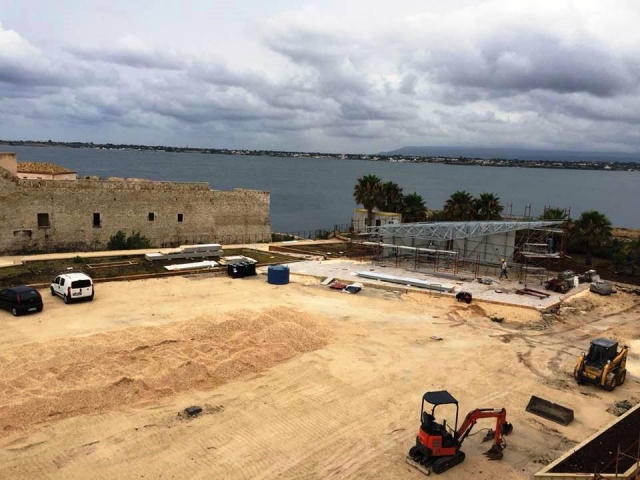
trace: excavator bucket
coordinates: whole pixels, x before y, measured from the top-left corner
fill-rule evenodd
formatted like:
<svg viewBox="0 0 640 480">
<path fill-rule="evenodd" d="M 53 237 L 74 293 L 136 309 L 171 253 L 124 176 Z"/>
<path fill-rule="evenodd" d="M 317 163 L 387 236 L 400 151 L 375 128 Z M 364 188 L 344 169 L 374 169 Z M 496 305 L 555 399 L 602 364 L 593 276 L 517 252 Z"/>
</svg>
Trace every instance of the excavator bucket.
<svg viewBox="0 0 640 480">
<path fill-rule="evenodd" d="M 553 403 L 549 401 L 536 396 L 532 396 L 526 408 L 526 411 L 537 415 L 565 426 L 570 424 L 574 419 L 574 411 L 561 405 Z"/>
<path fill-rule="evenodd" d="M 502 424 L 502 426 L 501 431 L 502 435 L 507 436 L 512 433 L 513 429 L 513 425 L 508 422 L 506 422 Z M 487 432 L 481 441 L 483 443 L 487 441 L 493 440 L 495 437 L 495 431 L 492 429 L 488 429 Z"/>
<path fill-rule="evenodd" d="M 490 460 L 501 460 L 503 457 L 503 451 L 502 453 L 503 448 L 500 444 L 494 443 L 493 445 L 488 451 L 484 452 L 484 455 Z"/>
</svg>

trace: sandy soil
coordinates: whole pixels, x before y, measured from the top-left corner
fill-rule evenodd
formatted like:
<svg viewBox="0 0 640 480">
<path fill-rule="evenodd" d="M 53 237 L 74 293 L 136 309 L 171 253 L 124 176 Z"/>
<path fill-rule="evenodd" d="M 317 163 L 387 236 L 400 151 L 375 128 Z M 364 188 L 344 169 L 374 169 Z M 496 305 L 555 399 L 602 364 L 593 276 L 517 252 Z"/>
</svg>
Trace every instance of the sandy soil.
<svg viewBox="0 0 640 480">
<path fill-rule="evenodd" d="M 635 229 L 621 228 L 613 228 L 612 233 L 615 238 L 634 241 L 640 239 L 640 230 Z"/>
<path fill-rule="evenodd" d="M 542 317 L 534 310 L 486 304 L 457 304 L 454 299 L 424 294 L 405 294 L 367 289 L 355 296 L 333 291 L 309 279 L 283 286 L 268 285 L 263 276 L 239 280 L 199 276 L 98 285 L 95 302 L 69 305 L 46 295 L 43 314 L 14 318 L 0 311 L 4 334 L 0 339 L 0 479 L 134 479 L 299 479 L 418 479 L 424 477 L 403 462 L 416 434 L 421 396 L 425 391 L 446 389 L 459 399 L 462 415 L 475 407 L 506 407 L 514 427 L 502 462 L 490 462 L 481 454 L 491 445 L 480 442 L 483 428 L 493 427 L 491 420 L 482 420 L 464 444 L 467 460 L 438 478 L 528 479 L 545 464 L 614 418 L 606 410 L 614 401 L 639 396 L 640 334 L 637 327 L 640 297 L 621 293 L 605 298 L 585 292 L 566 302 L 555 314 Z M 597 336 L 615 337 L 631 346 L 626 384 L 612 392 L 575 384 L 571 375 L 577 355 Z M 565 428 L 524 411 L 532 393 L 575 410 L 575 421 Z M 192 404 L 204 407 L 203 415 L 189 419 L 178 413 Z M 453 422 L 453 411 L 443 406 L 441 414 Z M 491 322 L 490 317 L 505 318 L 502 323 Z"/>
</svg>

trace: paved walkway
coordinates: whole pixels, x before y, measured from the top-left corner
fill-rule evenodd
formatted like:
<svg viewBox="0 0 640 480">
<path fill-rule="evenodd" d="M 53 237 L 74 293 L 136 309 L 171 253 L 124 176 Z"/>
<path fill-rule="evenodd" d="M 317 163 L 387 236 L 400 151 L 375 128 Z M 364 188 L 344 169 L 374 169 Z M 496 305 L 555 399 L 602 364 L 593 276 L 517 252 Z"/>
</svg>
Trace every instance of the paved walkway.
<svg viewBox="0 0 640 480">
<path fill-rule="evenodd" d="M 21 256 L 0 256 L 0 268 L 23 264 L 24 262 L 70 259 L 80 256 L 83 258 L 116 257 L 136 256 L 168 250 L 176 250 L 167 248 L 162 249 L 156 248 L 149 249 L 131 250 L 120 250 L 81 252 L 52 253 Z M 301 245 L 315 245 L 322 244 L 343 243 L 339 240 L 331 239 L 329 240 L 305 240 L 269 243 L 241 244 L 236 244 L 223 246 L 222 248 L 233 249 L 243 248 L 264 251 L 269 251 L 269 245 L 288 246 L 293 247 Z"/>
</svg>

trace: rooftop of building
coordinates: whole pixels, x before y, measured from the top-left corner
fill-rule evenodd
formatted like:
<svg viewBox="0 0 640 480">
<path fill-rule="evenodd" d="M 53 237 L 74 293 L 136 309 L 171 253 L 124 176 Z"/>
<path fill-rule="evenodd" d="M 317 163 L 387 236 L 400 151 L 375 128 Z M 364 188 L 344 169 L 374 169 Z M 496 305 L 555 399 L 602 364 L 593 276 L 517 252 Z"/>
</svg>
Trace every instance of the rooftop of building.
<svg viewBox="0 0 640 480">
<path fill-rule="evenodd" d="M 49 163 L 23 162 L 17 163 L 17 171 L 20 173 L 47 174 L 66 174 L 77 173 L 74 171 L 66 168 L 55 164 Z"/>
</svg>

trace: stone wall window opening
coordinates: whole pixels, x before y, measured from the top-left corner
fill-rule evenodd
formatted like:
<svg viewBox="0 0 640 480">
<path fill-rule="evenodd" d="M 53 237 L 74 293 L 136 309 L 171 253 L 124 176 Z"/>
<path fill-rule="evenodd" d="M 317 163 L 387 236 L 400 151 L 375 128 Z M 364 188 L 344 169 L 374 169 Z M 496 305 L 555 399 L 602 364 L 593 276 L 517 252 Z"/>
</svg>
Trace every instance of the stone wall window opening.
<svg viewBox="0 0 640 480">
<path fill-rule="evenodd" d="M 148 220 L 151 222 L 155 221 L 155 213 L 153 212 L 149 212 L 148 215 Z"/>
<path fill-rule="evenodd" d="M 182 213 L 178 213 L 177 216 L 177 220 L 180 224 L 181 223 L 184 221 L 184 215 Z"/>
<path fill-rule="evenodd" d="M 37 215 L 37 219 L 38 227 L 41 228 L 47 228 L 51 226 L 50 223 L 49 214 L 47 213 L 38 213 Z"/>
<path fill-rule="evenodd" d="M 101 217 L 100 213 L 93 213 L 93 227 L 96 228 L 100 228 L 101 226 Z"/>
</svg>

